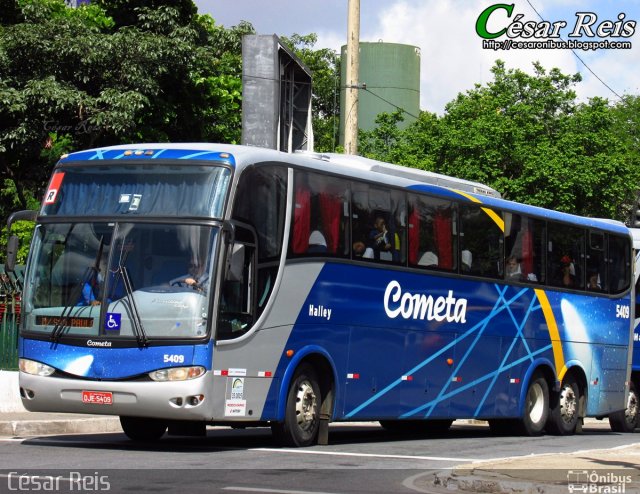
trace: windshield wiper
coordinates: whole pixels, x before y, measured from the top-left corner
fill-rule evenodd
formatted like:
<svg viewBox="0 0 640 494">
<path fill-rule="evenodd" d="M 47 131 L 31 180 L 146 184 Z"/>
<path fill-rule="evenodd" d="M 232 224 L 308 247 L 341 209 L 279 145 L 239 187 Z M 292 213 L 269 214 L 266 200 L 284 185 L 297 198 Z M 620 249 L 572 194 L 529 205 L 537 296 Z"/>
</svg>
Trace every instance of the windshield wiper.
<svg viewBox="0 0 640 494">
<path fill-rule="evenodd" d="M 62 311 L 60 317 L 56 322 L 50 335 L 50 339 L 57 343 L 62 335 L 65 328 L 69 326 L 71 312 L 76 305 L 76 303 L 81 297 L 84 286 L 93 276 L 97 276 L 99 269 L 99 265 L 103 250 L 104 244 L 104 236 L 101 236 L 100 243 L 93 265 L 89 266 L 81 279 L 73 288 L 69 294 Z"/>
<path fill-rule="evenodd" d="M 121 274 L 126 296 L 130 309 L 130 318 L 133 332 L 139 345 L 143 346 L 147 346 L 148 342 L 148 338 L 144 329 L 138 308 L 134 299 L 132 286 L 127 268 L 121 265 L 119 269 Z"/>
</svg>

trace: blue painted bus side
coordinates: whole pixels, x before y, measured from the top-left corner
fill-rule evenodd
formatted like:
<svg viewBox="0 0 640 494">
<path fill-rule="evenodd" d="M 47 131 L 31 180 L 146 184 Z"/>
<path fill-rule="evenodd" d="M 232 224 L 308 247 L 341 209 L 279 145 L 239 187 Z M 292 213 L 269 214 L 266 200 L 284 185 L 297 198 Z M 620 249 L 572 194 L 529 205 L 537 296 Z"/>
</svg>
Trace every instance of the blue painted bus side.
<svg viewBox="0 0 640 494">
<path fill-rule="evenodd" d="M 587 416 L 601 415 L 620 407 L 624 399 L 624 372 L 626 349 L 629 333 L 629 320 L 615 315 L 626 313 L 618 308 L 629 305 L 629 297 L 614 299 L 495 283 L 337 263 L 326 263 L 299 314 L 285 348 L 311 353 L 307 346 L 309 341 L 322 348 L 334 364 L 339 388 L 334 413 L 334 420 L 355 420 L 393 418 L 479 418 L 518 417 L 522 415 L 523 395 L 533 370 L 544 365 L 552 371 L 558 381 L 573 367 L 580 369 L 589 385 L 587 392 Z M 282 375 L 292 363 L 284 356 L 278 366 L 277 375 Z M 273 385 L 268 394 L 275 403 L 283 388 Z M 416 305 L 421 298 L 427 306 L 425 313 L 416 312 Z M 265 409 L 263 419 L 273 419 L 275 410 Z"/>
</svg>

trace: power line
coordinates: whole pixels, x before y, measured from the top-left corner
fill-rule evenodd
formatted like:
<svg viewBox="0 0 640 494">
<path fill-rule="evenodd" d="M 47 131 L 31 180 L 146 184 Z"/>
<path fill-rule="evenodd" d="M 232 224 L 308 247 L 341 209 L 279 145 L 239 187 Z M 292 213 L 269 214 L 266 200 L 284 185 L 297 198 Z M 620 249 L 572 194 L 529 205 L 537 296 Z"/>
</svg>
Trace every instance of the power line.
<svg viewBox="0 0 640 494">
<path fill-rule="evenodd" d="M 601 78 L 595 73 L 577 53 L 575 49 L 570 49 L 574 55 L 591 74 L 616 96 L 621 100 L 624 99 L 613 89 Z M 530 0 L 527 0 L 527 2 L 533 10 L 543 22 L 547 22 L 541 15 L 533 5 Z M 566 41 L 561 37 L 559 38 L 563 41 Z"/>
<path fill-rule="evenodd" d="M 362 88 L 362 89 L 383 101 L 388 104 L 403 112 L 417 120 L 420 118 L 401 107 L 377 94 L 369 89 L 368 87 L 364 87 L 366 88 Z"/>
</svg>

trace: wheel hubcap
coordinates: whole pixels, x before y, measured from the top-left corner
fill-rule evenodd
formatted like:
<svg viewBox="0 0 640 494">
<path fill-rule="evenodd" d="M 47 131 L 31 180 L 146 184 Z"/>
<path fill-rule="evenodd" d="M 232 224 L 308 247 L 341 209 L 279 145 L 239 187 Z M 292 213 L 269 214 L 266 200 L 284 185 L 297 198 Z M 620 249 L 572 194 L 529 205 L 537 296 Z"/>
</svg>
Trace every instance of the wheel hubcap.
<svg viewBox="0 0 640 494">
<path fill-rule="evenodd" d="M 296 398 L 296 414 L 298 426 L 305 431 L 312 429 L 316 420 L 317 414 L 317 399 L 310 382 L 306 381 L 302 381 L 298 387 Z"/>
<path fill-rule="evenodd" d="M 560 401 L 561 413 L 563 420 L 568 423 L 572 422 L 577 412 L 577 400 L 573 388 L 569 387 L 565 387 L 562 392 L 560 397 Z"/>
<path fill-rule="evenodd" d="M 533 423 L 539 423 L 543 417 L 544 411 L 544 396 L 542 388 L 539 384 L 535 384 L 531 389 L 529 400 L 529 417 Z"/>
<path fill-rule="evenodd" d="M 628 400 L 627 407 L 625 413 L 625 418 L 628 424 L 632 425 L 636 422 L 639 411 L 638 406 L 638 397 L 635 392 L 631 391 L 629 395 Z"/>
</svg>

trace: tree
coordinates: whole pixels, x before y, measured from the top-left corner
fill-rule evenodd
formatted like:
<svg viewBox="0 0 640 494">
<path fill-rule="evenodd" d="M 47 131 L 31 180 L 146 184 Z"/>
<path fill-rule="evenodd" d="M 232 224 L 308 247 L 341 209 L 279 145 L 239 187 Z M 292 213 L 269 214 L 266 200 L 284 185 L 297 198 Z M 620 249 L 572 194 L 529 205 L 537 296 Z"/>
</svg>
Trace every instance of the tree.
<svg viewBox="0 0 640 494">
<path fill-rule="evenodd" d="M 230 30 L 216 26 L 211 16 L 197 16 L 191 1 L 156 1 L 154 9 L 134 6 L 128 2 L 106 3 L 122 25 L 117 25 L 99 4 L 84 5 L 76 9 L 68 8 L 62 0 L 23 0 L 20 14 L 8 17 L 14 21 L 0 28 L 0 178 L 11 181 L 16 194 L 10 200 L 5 197 L 0 207 L 5 217 L 14 207 L 27 208 L 30 197 L 38 197 L 59 154 L 72 150 L 125 142 L 154 141 L 239 141 L 241 88 L 240 67 L 240 35 L 253 29 L 248 23 Z M 236 51 L 232 53 L 216 51 L 216 43 Z"/>
<path fill-rule="evenodd" d="M 539 64 L 534 64 L 534 75 L 518 70 L 508 70 L 500 60 L 492 69 L 494 80 L 485 85 L 477 85 L 448 104 L 442 117 L 423 112 L 418 120 L 404 131 L 393 130 L 391 121 L 379 118 L 381 126 L 372 133 L 363 133 L 366 151 L 375 157 L 484 183 L 498 189 L 506 198 L 525 203 L 587 216 L 627 219 L 637 186 L 637 152 L 623 145 L 621 126 L 624 119 L 622 106 L 617 119 L 607 100 L 595 98 L 586 103 L 577 103 L 573 87 L 581 81 L 579 74 L 568 76 L 553 68 L 548 72 Z M 389 136 L 393 136 L 393 145 L 384 145 Z"/>
</svg>

